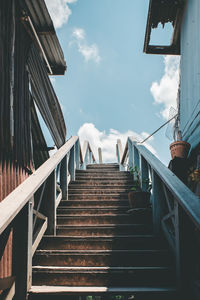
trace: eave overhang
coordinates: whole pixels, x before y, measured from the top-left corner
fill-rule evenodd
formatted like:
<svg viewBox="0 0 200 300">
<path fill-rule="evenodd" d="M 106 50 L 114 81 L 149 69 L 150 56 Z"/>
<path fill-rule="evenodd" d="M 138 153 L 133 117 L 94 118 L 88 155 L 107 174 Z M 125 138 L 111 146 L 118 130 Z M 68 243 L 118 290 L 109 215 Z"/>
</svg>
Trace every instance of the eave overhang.
<svg viewBox="0 0 200 300">
<path fill-rule="evenodd" d="M 143 51 L 148 54 L 179 55 L 180 53 L 180 32 L 181 26 L 186 0 L 150 0 L 149 5 L 148 17 L 147 22 L 145 38 L 144 47 Z M 151 30 L 157 28 L 158 24 L 160 23 L 164 26 L 167 22 L 171 22 L 174 28 L 171 43 L 170 45 L 150 45 Z"/>
<path fill-rule="evenodd" d="M 22 8 L 23 15 L 30 17 L 36 32 L 45 54 L 49 64 L 52 71 L 52 74 L 49 72 L 49 68 L 47 66 L 47 72 L 51 75 L 64 75 L 67 67 L 65 62 L 64 55 L 55 30 L 53 23 L 46 6 L 44 0 L 19 0 Z M 29 33 L 32 34 L 32 38 L 34 39 L 36 44 L 37 43 L 32 32 L 31 28 L 28 28 L 28 24 L 25 26 L 29 29 Z"/>
</svg>

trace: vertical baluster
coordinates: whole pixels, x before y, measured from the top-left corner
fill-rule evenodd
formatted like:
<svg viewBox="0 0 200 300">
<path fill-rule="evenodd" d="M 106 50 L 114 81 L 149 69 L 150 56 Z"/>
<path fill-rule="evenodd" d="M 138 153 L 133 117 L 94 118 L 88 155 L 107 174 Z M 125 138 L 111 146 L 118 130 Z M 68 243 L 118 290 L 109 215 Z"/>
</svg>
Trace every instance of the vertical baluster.
<svg viewBox="0 0 200 300">
<path fill-rule="evenodd" d="M 54 170 L 50 175 L 47 180 L 45 192 L 45 196 L 44 196 L 42 213 L 48 218 L 48 226 L 46 232 L 48 234 L 52 235 L 56 235 L 56 184 L 57 186 L 56 177 L 56 170 Z"/>
<path fill-rule="evenodd" d="M 128 153 L 129 155 L 128 160 L 128 164 L 129 168 L 132 168 L 134 164 L 133 161 L 133 146 L 132 141 L 128 139 Z"/>
<path fill-rule="evenodd" d="M 92 162 L 92 153 L 89 149 L 89 164 L 93 163 Z"/>
<path fill-rule="evenodd" d="M 19 213 L 14 222 L 13 227 L 13 274 L 16 278 L 15 297 L 15 299 L 26 299 L 27 295 L 27 292 L 30 288 L 32 284 L 32 253 L 33 231 L 33 199 L 31 199 Z"/>
<path fill-rule="evenodd" d="M 73 146 L 70 151 L 69 162 L 69 172 L 71 176 L 71 181 L 74 181 L 75 179 L 75 151 L 74 146 Z"/>
<path fill-rule="evenodd" d="M 62 199 L 67 200 L 68 198 L 68 159 L 67 154 L 63 159 L 61 163 L 60 174 L 60 184 L 62 192 Z"/>
<path fill-rule="evenodd" d="M 76 168 L 78 171 L 80 168 L 80 150 L 79 141 L 78 139 L 75 145 L 75 154 Z"/>
<path fill-rule="evenodd" d="M 175 243 L 176 265 L 176 270 L 177 286 L 189 300 L 190 296 L 190 282 L 196 268 L 196 257 L 197 253 L 194 254 L 196 249 L 192 247 L 195 243 L 194 228 L 192 223 L 188 217 L 183 209 L 175 199 L 174 203 L 175 219 Z"/>
<path fill-rule="evenodd" d="M 100 148 L 98 148 L 99 164 L 102 164 L 103 163 L 102 158 L 102 149 Z M 117 145 L 116 144 L 116 146 L 117 146 Z"/>
<path fill-rule="evenodd" d="M 152 194 L 153 192 L 152 203 L 153 221 L 153 230 L 155 235 L 160 235 L 161 229 L 161 221 L 164 214 L 164 210 L 163 212 L 164 206 L 164 202 L 165 200 L 163 192 L 162 183 L 160 179 L 154 170 L 152 170 Z"/>
<path fill-rule="evenodd" d="M 147 191 L 149 178 L 149 174 L 147 161 L 143 158 L 144 157 L 140 155 L 140 165 L 141 181 L 141 185 L 142 191 Z"/>
<path fill-rule="evenodd" d="M 133 145 L 133 161 L 134 167 L 136 167 L 139 171 L 140 169 L 140 164 L 139 157 L 139 153 L 137 149 L 134 145 L 135 144 L 131 144 Z"/>
</svg>

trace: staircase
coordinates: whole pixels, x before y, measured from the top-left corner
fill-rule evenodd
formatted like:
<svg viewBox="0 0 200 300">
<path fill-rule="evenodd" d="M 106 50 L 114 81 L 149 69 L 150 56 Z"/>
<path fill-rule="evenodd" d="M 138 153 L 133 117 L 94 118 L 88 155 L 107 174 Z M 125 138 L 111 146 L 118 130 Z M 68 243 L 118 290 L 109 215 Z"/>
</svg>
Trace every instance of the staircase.
<svg viewBox="0 0 200 300">
<path fill-rule="evenodd" d="M 28 299 L 64 299 L 68 296 L 99 295 L 103 297 L 111 295 L 120 295 L 136 299 L 157 299 L 161 300 L 168 299 L 175 300 L 175 275 L 172 259 L 164 240 L 158 239 L 152 235 L 152 218 L 150 210 L 127 213 L 129 208 L 127 195 L 132 185 L 132 178 L 129 172 L 119 172 L 118 164 L 104 164 L 100 165 L 88 165 L 85 171 L 80 170 L 76 171 L 76 181 L 69 183 L 69 200 L 62 200 L 57 211 L 57 235 L 44 237 L 33 259 L 33 285 Z"/>
</svg>

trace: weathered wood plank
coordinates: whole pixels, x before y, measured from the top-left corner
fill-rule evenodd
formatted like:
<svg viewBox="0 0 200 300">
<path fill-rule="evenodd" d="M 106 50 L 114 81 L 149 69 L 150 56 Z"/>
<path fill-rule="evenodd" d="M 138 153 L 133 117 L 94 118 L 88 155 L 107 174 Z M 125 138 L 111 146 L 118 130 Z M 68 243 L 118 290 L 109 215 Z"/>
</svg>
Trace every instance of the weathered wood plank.
<svg viewBox="0 0 200 300">
<path fill-rule="evenodd" d="M 30 288 L 32 284 L 32 237 L 33 227 L 32 229 L 33 221 L 33 200 L 30 200 L 24 207 L 20 212 L 14 222 L 13 231 L 13 274 L 16 279 L 15 284 L 16 282 L 16 290 L 15 295 L 16 299 L 26 299 L 27 292 Z"/>
<path fill-rule="evenodd" d="M 63 159 L 61 163 L 60 176 L 60 185 L 62 192 L 62 196 L 64 200 L 67 200 L 68 190 L 68 186 L 67 182 L 68 176 L 68 156 L 66 155 Z"/>
<path fill-rule="evenodd" d="M 42 213 L 48 218 L 48 222 L 47 231 L 46 229 L 47 234 L 54 235 L 56 234 L 56 183 L 56 170 L 54 170 L 48 178 L 47 180 L 46 189 L 43 201 L 43 206 Z"/>
<path fill-rule="evenodd" d="M 15 282 L 14 282 L 9 290 L 4 297 L 4 293 L 2 296 L 2 300 L 12 300 L 15 294 Z"/>
<path fill-rule="evenodd" d="M 70 151 L 69 162 L 69 171 L 71 178 L 72 181 L 76 180 L 75 179 L 75 150 L 74 146 L 73 146 Z"/>
<path fill-rule="evenodd" d="M 32 256 L 33 256 L 43 236 L 47 228 L 47 223 L 48 225 L 47 219 L 46 217 L 46 219 L 42 225 L 42 226 L 32 246 Z"/>
<path fill-rule="evenodd" d="M 103 163 L 102 156 L 102 149 L 100 148 L 98 148 L 99 164 L 102 164 Z"/>
<path fill-rule="evenodd" d="M 162 182 L 154 170 L 153 172 L 152 177 L 152 189 L 153 193 L 152 202 L 153 223 L 153 230 L 155 235 L 160 235 L 161 231 L 161 221 L 164 214 L 164 198 L 162 186 Z"/>
</svg>

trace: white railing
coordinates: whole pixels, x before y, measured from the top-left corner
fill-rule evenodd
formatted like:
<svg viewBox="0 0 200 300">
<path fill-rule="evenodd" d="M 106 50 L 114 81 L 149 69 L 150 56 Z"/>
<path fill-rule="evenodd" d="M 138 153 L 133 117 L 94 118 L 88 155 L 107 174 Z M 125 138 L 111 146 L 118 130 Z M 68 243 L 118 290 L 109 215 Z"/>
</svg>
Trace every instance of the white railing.
<svg viewBox="0 0 200 300">
<path fill-rule="evenodd" d="M 61 148 L 11 193 L 0 203 L 0 241 L 4 240 L 8 236 L 7 232 L 13 231 L 13 277 L 15 277 L 15 293 L 16 299 L 26 299 L 27 292 L 31 286 L 32 280 L 32 257 L 38 246 L 41 239 L 45 232 L 50 235 L 56 235 L 56 210 L 61 199 L 68 199 L 68 185 L 71 180 L 75 180 L 76 169 L 84 169 L 88 163 L 95 163 L 95 158 L 88 142 L 84 143 L 84 150 L 82 155 L 79 138 L 75 136 L 69 139 Z M 0 255 L 2 255 L 3 251 L 4 243 L 0 244 Z"/>
<path fill-rule="evenodd" d="M 198 234 L 200 240 L 200 199 L 175 175 L 164 165 L 144 146 L 136 142 L 133 137 L 129 137 L 126 144 L 123 154 L 122 154 L 120 141 L 117 142 L 117 156 L 119 165 L 121 170 L 136 166 L 140 173 L 141 177 L 141 187 L 145 192 L 147 179 L 152 182 L 152 193 L 151 197 L 153 220 L 153 233 L 158 236 L 164 234 L 174 254 L 176 262 L 176 267 L 177 283 L 179 287 L 188 286 L 191 274 L 191 270 L 190 270 L 194 256 L 192 253 L 194 249 L 192 244 L 195 240 L 195 234 Z"/>
</svg>

